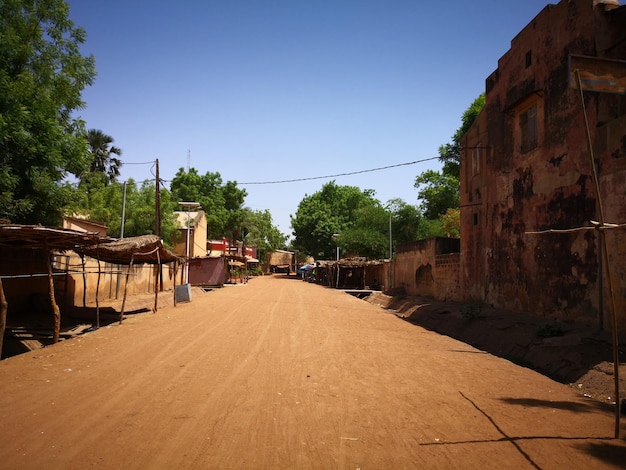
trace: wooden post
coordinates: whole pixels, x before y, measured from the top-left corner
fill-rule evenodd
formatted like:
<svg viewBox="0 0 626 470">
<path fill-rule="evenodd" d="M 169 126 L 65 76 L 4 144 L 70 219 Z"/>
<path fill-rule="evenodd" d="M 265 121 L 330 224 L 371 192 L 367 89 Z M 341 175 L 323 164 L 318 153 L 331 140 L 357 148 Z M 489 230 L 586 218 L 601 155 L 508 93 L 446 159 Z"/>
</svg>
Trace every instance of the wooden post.
<svg viewBox="0 0 626 470">
<path fill-rule="evenodd" d="M 53 312 L 54 329 L 53 334 L 53 343 L 58 342 L 60 333 L 60 310 L 55 300 L 54 287 L 52 268 L 52 252 L 48 250 L 46 243 L 45 248 L 47 259 L 48 282 L 49 290 L 49 296 L 51 305 Z"/>
<path fill-rule="evenodd" d="M 96 296 L 96 328 L 99 329 L 100 325 L 100 319 L 99 296 L 99 291 L 101 276 L 101 264 L 100 262 L 98 246 L 96 247 L 97 253 L 98 273 L 97 277 Z"/>
<path fill-rule="evenodd" d="M 156 313 L 158 306 L 158 294 L 160 289 L 159 288 L 159 281 L 161 269 L 161 264 L 159 251 L 157 250 L 156 252 L 158 264 L 155 267 L 156 270 L 155 275 L 155 298 L 153 312 Z"/>
<path fill-rule="evenodd" d="M 123 299 L 120 313 L 119 320 L 120 324 L 122 323 L 125 305 L 126 300 L 127 296 L 127 288 L 130 272 L 131 269 L 133 264 L 134 258 L 134 253 L 131 257 L 130 263 L 129 263 L 126 275 L 126 279 L 124 288 Z"/>
<path fill-rule="evenodd" d="M 173 274 L 172 278 L 173 282 L 173 304 L 175 308 L 177 304 L 176 299 L 176 273 L 179 264 L 177 259 L 173 263 Z"/>
<path fill-rule="evenodd" d="M 576 69 L 576 76 L 579 90 L 587 140 L 587 144 L 590 162 L 596 194 L 596 202 L 599 218 L 599 241 L 606 278 L 606 287 L 610 297 L 610 305 L 612 333 L 613 359 L 614 393 L 616 402 L 615 411 L 614 436 L 617 440 L 620 435 L 620 416 L 621 412 L 620 399 L 619 356 L 619 345 L 617 317 L 611 272 L 609 264 L 609 255 L 604 231 L 605 225 L 605 218 L 598 173 L 595 161 L 592 141 L 584 98 L 584 96 L 580 74 L 580 70 Z"/>
<path fill-rule="evenodd" d="M 87 307 L 86 306 L 86 295 L 87 287 L 86 272 L 86 268 L 85 257 L 82 253 L 80 256 L 81 258 L 82 268 L 83 288 L 83 308 Z"/>
<path fill-rule="evenodd" d="M 4 292 L 2 283 L 2 279 L 0 277 L 0 359 L 2 354 L 3 340 L 4 334 L 6 327 L 6 318 L 7 314 L 8 306 Z"/>
<path fill-rule="evenodd" d="M 159 161 L 160 160 L 156 159 L 155 184 L 156 182 L 155 201 L 155 234 L 161 238 L 161 211 L 160 188 L 159 165 Z M 159 287 L 159 291 L 163 291 L 162 269 L 162 265 L 160 262 L 157 266 L 160 271 L 156 279 L 160 281 Z M 156 305 L 155 310 L 156 312 Z"/>
</svg>

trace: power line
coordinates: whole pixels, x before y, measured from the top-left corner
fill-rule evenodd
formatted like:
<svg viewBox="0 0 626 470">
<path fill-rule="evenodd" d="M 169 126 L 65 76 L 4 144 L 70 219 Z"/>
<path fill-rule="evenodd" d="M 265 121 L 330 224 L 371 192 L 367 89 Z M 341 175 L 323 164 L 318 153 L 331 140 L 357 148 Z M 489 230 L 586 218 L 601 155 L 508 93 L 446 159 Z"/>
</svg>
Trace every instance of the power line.
<svg viewBox="0 0 626 470">
<path fill-rule="evenodd" d="M 141 165 L 154 164 L 155 162 L 153 159 L 152 161 L 144 162 L 128 162 L 124 161 L 123 160 L 122 165 Z"/>
<path fill-rule="evenodd" d="M 286 183 L 307 181 L 320 179 L 333 178 L 343 176 L 348 176 L 353 175 L 384 170 L 403 166 L 407 166 L 432 160 L 439 159 L 439 157 L 432 157 L 424 159 L 403 163 L 370 169 L 323 176 L 310 177 L 284 180 L 257 182 L 238 183 L 238 185 L 258 185 L 277 184 Z"/>
</svg>

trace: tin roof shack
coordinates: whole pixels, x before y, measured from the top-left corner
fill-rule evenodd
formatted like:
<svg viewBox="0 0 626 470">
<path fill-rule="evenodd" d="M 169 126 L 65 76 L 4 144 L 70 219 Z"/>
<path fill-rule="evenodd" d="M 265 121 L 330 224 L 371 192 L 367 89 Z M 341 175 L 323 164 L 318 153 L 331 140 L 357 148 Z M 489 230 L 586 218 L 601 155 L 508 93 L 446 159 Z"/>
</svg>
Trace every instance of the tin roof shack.
<svg viewBox="0 0 626 470">
<path fill-rule="evenodd" d="M 460 260 L 461 256 L 460 249 L 460 239 L 454 238 L 433 237 L 428 239 L 400 244 L 396 247 L 396 254 L 393 271 L 394 287 L 399 288 L 410 295 L 418 295 L 430 297 L 439 300 L 449 300 L 458 301 L 462 300 L 463 294 L 460 287 Z"/>
<path fill-rule="evenodd" d="M 626 223 L 626 97 L 625 68 L 626 50 L 626 7 L 589 0 L 562 0 L 558 4 L 546 6 L 512 41 L 509 51 L 499 59 L 497 68 L 486 80 L 486 105 L 462 140 L 461 185 L 461 220 L 462 286 L 467 300 L 482 301 L 499 308 L 597 324 L 607 323 L 603 304 L 597 231 L 578 229 L 599 218 L 584 109 L 586 110 L 590 142 L 599 176 L 599 183 L 607 222 Z M 626 246 L 622 230 L 605 230 L 613 274 L 626 271 Z M 585 72 L 586 83 L 612 84 L 615 92 L 584 91 L 571 87 L 576 70 Z M 626 333 L 626 282 L 616 284 L 617 312 L 621 312 L 621 331 Z M 580 65 L 579 56 L 593 58 Z M 556 229 L 563 232 L 537 233 Z"/>
<path fill-rule="evenodd" d="M 189 260 L 189 283 L 194 286 L 211 287 L 222 287 L 226 282 L 229 276 L 228 264 L 226 256 L 215 256 L 213 257 L 202 257 Z"/>
</svg>

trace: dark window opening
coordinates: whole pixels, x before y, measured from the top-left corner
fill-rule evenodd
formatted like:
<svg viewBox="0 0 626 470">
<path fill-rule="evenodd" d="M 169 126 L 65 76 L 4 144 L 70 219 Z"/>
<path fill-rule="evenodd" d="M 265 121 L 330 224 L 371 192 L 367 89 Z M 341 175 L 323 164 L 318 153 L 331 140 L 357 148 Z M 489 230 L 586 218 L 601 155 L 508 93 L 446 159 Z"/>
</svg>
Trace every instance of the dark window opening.
<svg viewBox="0 0 626 470">
<path fill-rule="evenodd" d="M 528 51 L 526 54 L 525 59 L 525 67 L 527 68 L 531 66 L 532 64 L 532 51 Z"/>
<path fill-rule="evenodd" d="M 478 214 L 476 213 L 474 214 L 473 215 L 473 223 L 475 226 L 478 225 Z"/>
<path fill-rule="evenodd" d="M 519 118 L 520 140 L 520 151 L 525 152 L 529 151 L 537 147 L 538 143 L 537 112 L 537 106 L 533 105 L 521 114 Z"/>
</svg>

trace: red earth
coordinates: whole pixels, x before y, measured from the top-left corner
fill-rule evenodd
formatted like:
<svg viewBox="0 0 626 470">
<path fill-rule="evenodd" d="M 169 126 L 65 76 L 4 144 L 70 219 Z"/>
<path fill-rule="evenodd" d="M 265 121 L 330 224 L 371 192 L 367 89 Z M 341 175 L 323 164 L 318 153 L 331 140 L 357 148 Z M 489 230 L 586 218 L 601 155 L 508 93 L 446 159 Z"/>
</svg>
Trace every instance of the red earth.
<svg viewBox="0 0 626 470">
<path fill-rule="evenodd" d="M 172 293 L 160 294 L 158 312 L 128 315 L 121 325 L 114 323 L 78 337 L 0 361 L 0 460 L 2 468 L 20 469 L 149 468 L 289 469 L 514 468 L 556 469 L 625 468 L 626 443 L 615 435 L 614 407 L 606 397 L 585 397 L 585 385 L 561 383 L 544 374 L 557 375 L 557 362 L 534 360 L 533 366 L 553 364 L 554 370 L 542 373 L 498 356 L 496 351 L 439 333 L 442 323 L 466 322 L 458 331 L 482 330 L 484 336 L 497 336 L 489 347 L 503 343 L 502 337 L 512 334 L 510 320 L 498 320 L 497 313 L 485 311 L 471 321 L 459 314 L 458 306 L 374 294 L 366 302 L 343 292 L 279 275 L 254 278 L 249 283 L 205 292 L 194 288 L 192 302 L 172 306 Z M 511 336 L 519 346 L 509 358 L 528 363 L 539 355 L 539 344 L 528 344 L 528 333 Z M 127 308 L 152 307 L 152 298 L 138 295 Z M 576 343 L 569 329 L 560 341 Z M 580 365 L 565 367 L 573 377 L 581 369 Z M 588 342 L 581 335 L 579 344 L 570 345 L 570 351 Z"/>
</svg>

